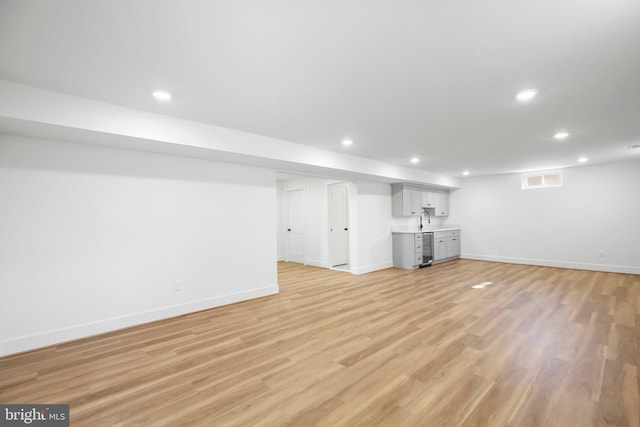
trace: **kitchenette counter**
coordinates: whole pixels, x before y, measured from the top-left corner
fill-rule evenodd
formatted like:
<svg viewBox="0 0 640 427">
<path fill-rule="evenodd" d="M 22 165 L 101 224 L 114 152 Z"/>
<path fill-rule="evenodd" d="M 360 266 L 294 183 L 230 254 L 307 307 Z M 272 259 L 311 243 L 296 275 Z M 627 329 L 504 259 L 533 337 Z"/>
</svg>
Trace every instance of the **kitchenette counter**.
<svg viewBox="0 0 640 427">
<path fill-rule="evenodd" d="M 417 227 L 405 228 L 396 228 L 392 229 L 392 233 L 408 233 L 413 234 L 418 233 L 433 232 L 446 231 L 457 230 L 461 230 L 462 226 L 450 225 L 445 225 L 441 226 L 432 227 L 426 226 L 421 229 Z"/>
<path fill-rule="evenodd" d="M 393 261 L 395 267 L 411 269 L 416 269 L 457 258 L 461 255 L 461 248 L 460 241 L 463 227 L 456 225 L 428 225 L 421 229 L 417 226 L 405 227 L 392 227 L 393 253 Z"/>
</svg>

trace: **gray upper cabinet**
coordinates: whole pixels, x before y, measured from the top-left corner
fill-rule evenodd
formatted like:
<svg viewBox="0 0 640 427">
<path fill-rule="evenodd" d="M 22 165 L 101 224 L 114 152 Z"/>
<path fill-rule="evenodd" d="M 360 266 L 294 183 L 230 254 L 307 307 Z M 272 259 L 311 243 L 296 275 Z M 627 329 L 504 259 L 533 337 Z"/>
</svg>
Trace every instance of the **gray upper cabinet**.
<svg viewBox="0 0 640 427">
<path fill-rule="evenodd" d="M 402 192 L 402 216 L 421 215 L 421 194 L 420 190 L 414 188 L 408 187 L 403 187 Z"/>
<path fill-rule="evenodd" d="M 392 214 L 394 217 L 422 215 L 422 208 L 434 209 L 431 212 L 438 216 L 449 216 L 449 194 L 447 190 L 439 190 L 408 185 L 400 184 L 392 184 Z"/>
<path fill-rule="evenodd" d="M 430 208 L 434 208 L 436 207 L 437 199 L 437 192 L 430 190 L 425 190 L 421 192 L 421 207 Z"/>
<path fill-rule="evenodd" d="M 412 216 L 421 214 L 421 191 L 415 187 L 396 184 L 392 184 L 392 215 L 397 217 L 404 216 Z"/>
<path fill-rule="evenodd" d="M 435 212 L 435 216 L 449 216 L 449 192 L 437 192 L 436 195 Z"/>
</svg>

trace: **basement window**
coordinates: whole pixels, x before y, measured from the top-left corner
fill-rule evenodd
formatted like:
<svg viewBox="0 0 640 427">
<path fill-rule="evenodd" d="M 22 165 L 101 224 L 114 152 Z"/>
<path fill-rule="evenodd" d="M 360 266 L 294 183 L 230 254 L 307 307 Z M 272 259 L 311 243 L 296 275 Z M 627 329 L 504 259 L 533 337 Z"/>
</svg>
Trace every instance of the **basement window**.
<svg viewBox="0 0 640 427">
<path fill-rule="evenodd" d="M 555 187 L 562 187 L 563 183 L 562 175 L 562 171 L 556 170 L 558 171 L 549 171 L 529 173 L 522 175 L 522 189 L 546 188 Z"/>
</svg>

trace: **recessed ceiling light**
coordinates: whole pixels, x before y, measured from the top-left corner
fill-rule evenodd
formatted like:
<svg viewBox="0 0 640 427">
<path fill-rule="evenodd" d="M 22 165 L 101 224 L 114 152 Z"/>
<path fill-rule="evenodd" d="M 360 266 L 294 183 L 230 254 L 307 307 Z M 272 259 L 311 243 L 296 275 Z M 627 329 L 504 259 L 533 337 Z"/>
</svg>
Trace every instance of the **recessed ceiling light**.
<svg viewBox="0 0 640 427">
<path fill-rule="evenodd" d="M 558 140 L 563 140 L 567 138 L 570 135 L 569 132 L 563 131 L 558 131 L 560 132 L 556 132 L 553 137 Z"/>
<path fill-rule="evenodd" d="M 157 100 L 162 101 L 167 101 L 171 100 L 172 97 L 170 93 L 166 91 L 161 90 L 157 90 L 152 93 L 152 94 Z"/>
<path fill-rule="evenodd" d="M 539 93 L 539 89 L 527 89 L 517 93 L 516 98 L 520 101 L 528 101 L 532 99 Z"/>
<path fill-rule="evenodd" d="M 417 157 L 412 157 L 410 160 L 410 162 L 414 164 L 419 163 L 420 159 Z"/>
<path fill-rule="evenodd" d="M 343 146 L 348 147 L 352 145 L 353 145 L 353 141 L 350 139 L 345 139 L 341 142 Z"/>
<path fill-rule="evenodd" d="M 466 176 L 470 175 L 470 172 L 466 170 L 462 172 L 463 176 Z"/>
<path fill-rule="evenodd" d="M 578 162 L 583 163 L 588 161 L 589 159 L 586 157 L 581 157 L 577 159 Z"/>
</svg>

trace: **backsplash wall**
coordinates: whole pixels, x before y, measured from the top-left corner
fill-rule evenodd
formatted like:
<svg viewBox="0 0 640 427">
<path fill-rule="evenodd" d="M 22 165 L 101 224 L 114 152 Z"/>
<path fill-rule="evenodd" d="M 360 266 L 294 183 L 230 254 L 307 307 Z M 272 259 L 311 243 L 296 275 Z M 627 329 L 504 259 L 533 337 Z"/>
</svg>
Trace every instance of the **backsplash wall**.
<svg viewBox="0 0 640 427">
<path fill-rule="evenodd" d="M 419 226 L 419 216 L 408 216 L 406 217 L 392 217 L 392 229 L 417 229 Z M 436 217 L 432 212 L 430 225 L 427 221 L 427 216 L 423 217 L 423 224 L 425 227 L 430 226 L 442 226 L 446 221 L 448 217 Z"/>
</svg>

